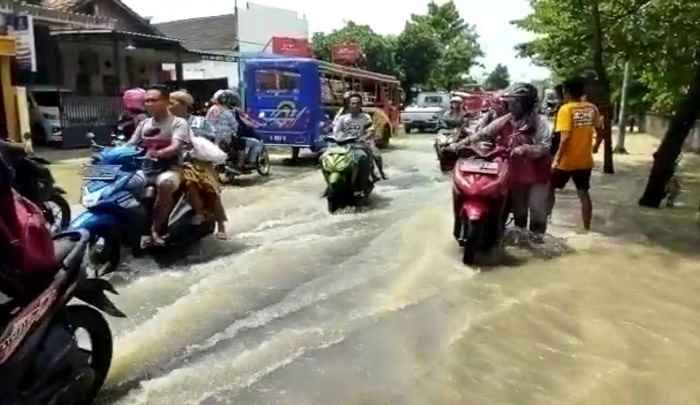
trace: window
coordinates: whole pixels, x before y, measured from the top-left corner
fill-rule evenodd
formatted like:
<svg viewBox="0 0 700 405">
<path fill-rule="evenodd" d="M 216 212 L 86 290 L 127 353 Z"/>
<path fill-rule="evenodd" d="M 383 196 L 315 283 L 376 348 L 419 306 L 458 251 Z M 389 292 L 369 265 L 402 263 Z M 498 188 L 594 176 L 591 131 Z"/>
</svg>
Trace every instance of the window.
<svg viewBox="0 0 700 405">
<path fill-rule="evenodd" d="M 425 104 L 438 104 L 438 105 L 442 103 L 443 99 L 441 96 L 426 96 L 425 99 Z"/>
<path fill-rule="evenodd" d="M 282 70 L 258 70 L 256 73 L 256 89 L 258 93 L 273 93 L 277 94 L 282 93 L 300 92 L 301 75 L 295 72 Z"/>
</svg>

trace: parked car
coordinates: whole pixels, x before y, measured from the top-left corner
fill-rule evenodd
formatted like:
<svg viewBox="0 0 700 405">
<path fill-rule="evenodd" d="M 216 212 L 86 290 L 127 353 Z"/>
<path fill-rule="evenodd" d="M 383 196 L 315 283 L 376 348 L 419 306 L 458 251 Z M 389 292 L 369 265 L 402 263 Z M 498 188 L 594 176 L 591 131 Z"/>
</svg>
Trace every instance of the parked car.
<svg viewBox="0 0 700 405">
<path fill-rule="evenodd" d="M 61 119 L 62 105 L 61 100 L 64 95 L 70 93 L 70 90 L 64 88 L 53 86 L 34 86 L 29 88 L 28 95 L 28 101 L 32 132 L 33 140 L 39 144 L 62 144 L 64 139 Z"/>
<path fill-rule="evenodd" d="M 412 129 L 418 129 L 422 131 L 431 131 L 436 132 L 438 129 L 439 121 L 444 112 L 449 108 L 450 94 L 446 92 L 424 92 L 418 94 L 415 104 L 407 107 L 401 114 L 401 119 L 404 124 L 406 133 L 410 133 Z"/>
</svg>

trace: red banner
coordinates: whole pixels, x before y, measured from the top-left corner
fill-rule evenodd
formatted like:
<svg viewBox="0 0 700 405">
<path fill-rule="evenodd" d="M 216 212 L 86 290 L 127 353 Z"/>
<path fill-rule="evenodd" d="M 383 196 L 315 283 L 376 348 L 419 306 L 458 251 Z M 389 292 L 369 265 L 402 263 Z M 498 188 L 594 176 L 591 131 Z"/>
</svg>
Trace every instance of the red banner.
<svg viewBox="0 0 700 405">
<path fill-rule="evenodd" d="M 307 39 L 303 38 L 277 37 L 272 37 L 272 48 L 274 53 L 277 54 L 298 57 L 312 57 L 312 51 L 309 43 Z"/>
<path fill-rule="evenodd" d="M 355 43 L 346 43 L 337 45 L 332 48 L 332 59 L 333 63 L 348 65 L 353 65 L 361 59 L 362 55 L 362 50 L 359 44 Z"/>
</svg>

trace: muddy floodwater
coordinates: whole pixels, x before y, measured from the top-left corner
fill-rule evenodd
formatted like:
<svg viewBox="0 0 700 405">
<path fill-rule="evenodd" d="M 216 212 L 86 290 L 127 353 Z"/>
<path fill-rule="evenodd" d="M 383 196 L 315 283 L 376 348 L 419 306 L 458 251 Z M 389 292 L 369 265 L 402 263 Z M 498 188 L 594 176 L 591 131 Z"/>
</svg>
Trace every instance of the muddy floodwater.
<svg viewBox="0 0 700 405">
<path fill-rule="evenodd" d="M 126 273 L 113 279 L 121 294 L 115 301 L 130 318 L 110 321 L 115 337 L 114 362 L 100 404 L 291 404 L 530 404 L 663 405 L 700 403 L 700 231 L 694 219 L 698 195 L 684 194 L 675 210 L 641 210 L 636 207 L 654 141 L 642 135 L 629 139 L 632 155 L 618 158 L 618 174 L 613 177 L 594 176 L 595 232 L 584 235 L 577 232 L 578 205 L 574 191 L 561 193 L 546 245 L 532 249 L 511 248 L 499 266 L 464 268 L 459 249 L 451 236 L 450 179 L 438 172 L 430 136 L 414 135 L 397 140 L 385 156 L 389 180 L 378 185 L 369 210 L 330 216 L 321 197 L 324 180 L 312 164 L 295 167 L 275 165 L 269 181 L 254 176 L 224 193 L 233 239 L 227 242 L 208 240 L 168 263 L 157 263 L 148 258 L 128 259 Z M 688 156 L 685 188 L 700 189 L 697 159 Z"/>
</svg>

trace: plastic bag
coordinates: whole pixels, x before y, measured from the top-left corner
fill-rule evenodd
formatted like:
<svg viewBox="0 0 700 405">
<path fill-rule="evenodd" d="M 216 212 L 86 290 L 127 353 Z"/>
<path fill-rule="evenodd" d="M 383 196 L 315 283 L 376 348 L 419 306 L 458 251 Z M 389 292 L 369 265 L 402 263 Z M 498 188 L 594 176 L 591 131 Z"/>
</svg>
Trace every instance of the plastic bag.
<svg viewBox="0 0 700 405">
<path fill-rule="evenodd" d="M 191 140 L 193 147 L 191 154 L 192 158 L 203 161 L 211 162 L 215 164 L 223 164 L 227 158 L 227 154 L 216 145 L 207 139 L 202 137 L 194 136 Z"/>
</svg>

